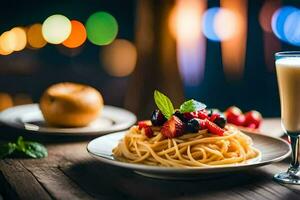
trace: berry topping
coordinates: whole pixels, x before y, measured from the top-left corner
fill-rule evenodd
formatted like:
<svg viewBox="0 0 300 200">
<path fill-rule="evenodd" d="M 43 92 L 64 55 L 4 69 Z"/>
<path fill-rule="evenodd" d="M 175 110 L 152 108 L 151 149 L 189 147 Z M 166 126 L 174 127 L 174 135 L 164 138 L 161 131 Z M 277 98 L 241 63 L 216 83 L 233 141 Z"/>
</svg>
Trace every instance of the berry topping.
<svg viewBox="0 0 300 200">
<path fill-rule="evenodd" d="M 196 133 L 200 130 L 205 129 L 205 124 L 203 120 L 198 119 L 194 118 L 194 119 L 189 120 L 186 125 L 186 128 L 187 132 Z"/>
<path fill-rule="evenodd" d="M 174 114 L 172 114 L 179 118 L 182 122 L 186 123 L 188 121 L 187 117 L 186 119 L 183 113 L 182 113 L 178 110 L 176 110 Z"/>
<path fill-rule="evenodd" d="M 207 119 L 208 117 L 208 115 L 206 111 L 202 110 L 201 111 L 197 111 L 184 113 L 185 118 L 190 119 L 188 120 L 195 118 L 203 119 Z"/>
<path fill-rule="evenodd" d="M 224 130 L 218 126 L 214 123 L 206 119 L 205 122 L 205 124 L 209 132 L 216 135 L 220 136 L 224 136 L 223 135 L 225 131 L 226 130 Z"/>
<path fill-rule="evenodd" d="M 143 128 L 150 127 L 151 125 L 151 121 L 149 120 L 143 120 L 145 121 L 140 121 L 138 122 L 138 126 L 140 130 Z"/>
<path fill-rule="evenodd" d="M 152 129 L 150 128 L 152 127 L 146 127 L 142 129 L 142 132 L 149 138 L 153 137 L 154 135 L 154 133 Z"/>
<path fill-rule="evenodd" d="M 184 113 L 184 117 L 189 120 L 194 118 L 198 118 L 198 114 L 197 111 L 193 111 L 195 112 L 188 112 Z"/>
<path fill-rule="evenodd" d="M 163 125 L 166 120 L 167 120 L 160 110 L 156 109 L 157 110 L 154 110 L 151 116 L 151 121 L 154 126 L 159 126 Z"/>
<path fill-rule="evenodd" d="M 258 111 L 253 110 L 248 112 L 245 115 L 245 121 L 244 126 L 251 128 L 259 128 L 260 124 L 262 120 L 262 116 L 261 115 Z"/>
<path fill-rule="evenodd" d="M 161 128 L 161 132 L 165 137 L 172 138 L 177 137 L 183 135 L 185 127 L 184 123 L 177 117 L 173 115 L 169 120 L 164 123 L 162 129 Z"/>
<path fill-rule="evenodd" d="M 220 128 L 224 128 L 226 124 L 226 120 L 224 116 L 222 115 L 218 115 L 220 116 L 216 118 L 213 122 L 219 126 Z"/>
<path fill-rule="evenodd" d="M 212 113 L 209 118 L 209 120 L 213 122 L 218 118 L 220 117 L 220 114 L 218 113 Z"/>
<path fill-rule="evenodd" d="M 204 110 L 200 111 L 198 111 L 198 118 L 201 119 L 207 119 L 208 117 L 208 113 Z"/>
</svg>

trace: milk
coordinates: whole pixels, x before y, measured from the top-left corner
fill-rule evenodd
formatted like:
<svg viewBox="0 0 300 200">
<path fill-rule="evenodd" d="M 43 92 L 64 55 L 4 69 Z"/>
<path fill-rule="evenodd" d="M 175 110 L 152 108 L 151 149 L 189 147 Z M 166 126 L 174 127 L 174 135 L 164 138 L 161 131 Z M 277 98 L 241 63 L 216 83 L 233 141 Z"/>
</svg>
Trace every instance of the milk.
<svg viewBox="0 0 300 200">
<path fill-rule="evenodd" d="M 300 132 L 300 57 L 289 57 L 287 58 L 281 58 L 276 61 L 276 69 L 279 88 L 280 97 L 281 105 L 281 117 L 284 128 L 288 131 L 293 132 Z"/>
</svg>

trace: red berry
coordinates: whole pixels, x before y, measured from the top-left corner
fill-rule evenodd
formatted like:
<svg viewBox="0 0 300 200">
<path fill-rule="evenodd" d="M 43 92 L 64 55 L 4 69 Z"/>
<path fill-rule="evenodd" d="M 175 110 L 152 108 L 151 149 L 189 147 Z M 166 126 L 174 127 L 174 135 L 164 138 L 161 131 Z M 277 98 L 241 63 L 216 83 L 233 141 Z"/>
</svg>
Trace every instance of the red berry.
<svg viewBox="0 0 300 200">
<path fill-rule="evenodd" d="M 152 127 L 144 127 L 142 130 L 147 137 L 150 138 L 154 136 L 154 132 L 153 131 L 151 128 Z"/>
<path fill-rule="evenodd" d="M 245 121 L 244 126 L 249 127 L 249 125 L 253 124 L 256 126 L 253 128 L 259 128 L 260 125 L 262 120 L 262 115 L 257 111 L 253 110 L 248 112 L 245 114 Z"/>
<path fill-rule="evenodd" d="M 198 111 L 198 118 L 201 119 L 207 119 L 208 117 L 208 115 L 206 111 Z"/>
<path fill-rule="evenodd" d="M 205 120 L 205 124 L 209 132 L 216 135 L 221 136 L 223 136 L 225 131 L 225 130 L 221 128 L 214 123 L 208 120 Z"/>
<path fill-rule="evenodd" d="M 143 128 L 145 128 L 151 126 L 151 121 L 149 120 L 143 120 L 145 121 L 140 121 L 138 122 L 138 126 L 140 130 Z"/>
<path fill-rule="evenodd" d="M 176 116 L 172 116 L 168 121 L 166 121 L 162 127 L 161 132 L 165 137 L 172 138 L 177 137 L 183 135 L 185 127 L 184 123 L 177 117 Z"/>
<path fill-rule="evenodd" d="M 252 123 L 246 126 L 247 128 L 256 129 L 256 124 Z"/>
<path fill-rule="evenodd" d="M 184 117 L 189 120 L 194 118 L 198 118 L 198 114 L 195 110 L 194 112 L 190 112 L 184 113 Z"/>
<path fill-rule="evenodd" d="M 210 121 L 214 122 L 216 119 L 220 117 L 220 114 L 218 113 L 213 113 L 209 118 Z"/>
<path fill-rule="evenodd" d="M 238 126 L 243 126 L 245 122 L 245 117 L 242 113 L 240 109 L 234 106 L 233 106 L 229 108 L 225 111 L 225 117 L 226 115 L 227 122 Z"/>
<path fill-rule="evenodd" d="M 201 130 L 208 128 L 206 126 L 206 122 L 205 121 L 207 120 L 199 120 L 200 127 L 200 131 Z"/>
<path fill-rule="evenodd" d="M 201 110 L 202 111 L 197 111 L 184 113 L 184 117 L 188 119 L 189 120 L 195 118 L 204 119 L 208 118 L 208 115 L 205 111 Z"/>
</svg>

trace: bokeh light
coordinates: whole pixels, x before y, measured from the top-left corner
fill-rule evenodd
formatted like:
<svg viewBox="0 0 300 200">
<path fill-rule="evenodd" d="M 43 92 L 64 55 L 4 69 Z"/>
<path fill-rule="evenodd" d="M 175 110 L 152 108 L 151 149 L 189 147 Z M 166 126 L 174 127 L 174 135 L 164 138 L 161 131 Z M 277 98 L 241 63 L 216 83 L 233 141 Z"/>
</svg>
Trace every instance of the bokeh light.
<svg viewBox="0 0 300 200">
<path fill-rule="evenodd" d="M 179 0 L 177 4 L 171 12 L 169 21 L 169 25 L 170 31 L 174 36 L 175 38 L 179 38 L 187 40 L 193 41 L 201 35 L 201 27 L 199 28 L 201 24 L 201 14 L 198 8 L 192 8 L 191 4 L 192 5 L 199 4 L 194 0 L 193 0 L 185 5 L 184 4 L 184 3 Z"/>
<path fill-rule="evenodd" d="M 8 55 L 12 53 L 13 51 L 12 50 L 8 51 L 2 48 L 1 41 L 1 35 L 0 37 L 0 55 Z"/>
<path fill-rule="evenodd" d="M 285 23 L 289 15 L 294 12 L 298 9 L 292 6 L 285 6 L 280 8 L 273 14 L 272 19 L 272 21 L 271 26 L 272 24 L 272 29 L 277 38 L 278 38 L 283 41 L 288 41 L 285 35 L 284 30 Z"/>
<path fill-rule="evenodd" d="M 66 17 L 62 15 L 58 14 L 57 14 L 49 17 L 45 20 L 42 26 L 42 33 L 45 40 L 50 43 L 55 44 L 59 44 L 66 40 L 69 36 L 71 32 L 71 24 L 70 20 Z"/>
<path fill-rule="evenodd" d="M 100 55 L 100 62 L 101 60 L 105 69 L 110 75 L 120 77 L 127 76 L 132 73 L 135 67 L 137 59 L 137 51 L 135 46 L 130 41 L 122 39 L 117 39 L 112 43 L 104 47 L 103 48 Z"/>
<path fill-rule="evenodd" d="M 76 20 L 71 20 L 71 25 L 72 27 L 70 36 L 63 42 L 63 45 L 70 48 L 75 48 L 81 46 L 85 41 L 87 36 L 86 35 L 86 31 L 84 25 L 80 22 Z"/>
<path fill-rule="evenodd" d="M 190 86 L 194 86 L 200 83 L 203 79 L 205 62 L 206 42 L 204 35 L 202 33 L 202 28 L 201 23 L 203 14 L 206 7 L 206 1 L 191 0 L 187 1 L 183 0 L 177 0 L 174 9 L 171 11 L 169 21 L 169 28 L 172 35 L 176 38 L 177 52 L 177 60 L 180 74 L 182 78 L 185 85 Z"/>
<path fill-rule="evenodd" d="M 44 38 L 42 34 L 42 25 L 40 24 L 34 24 L 30 26 L 27 31 L 27 37 L 28 45 L 33 48 L 40 48 L 44 47 L 47 43 L 47 42 Z"/>
<path fill-rule="evenodd" d="M 96 45 L 105 45 L 109 44 L 116 38 L 118 31 L 118 24 L 116 20 L 113 16 L 108 13 L 104 12 L 96 12 L 89 17 L 86 23 L 87 36 L 90 42 L 91 42 Z"/>
<path fill-rule="evenodd" d="M 3 33 L 0 38 L 0 49 L 4 52 L 6 52 L 6 55 L 12 53 L 14 50 L 16 46 L 16 35 L 13 33 L 15 32 L 7 31 Z"/>
<path fill-rule="evenodd" d="M 272 17 L 273 15 L 279 7 L 280 5 L 280 0 L 267 0 L 262 7 L 260 12 L 259 15 L 259 21 L 260 25 L 265 32 L 267 32 L 271 33 L 272 31 L 272 25 L 271 27 Z"/>
<path fill-rule="evenodd" d="M 19 51 L 23 50 L 26 46 L 27 42 L 26 32 L 24 28 L 18 27 L 12 28 L 10 32 L 15 35 L 14 47 L 14 51 Z"/>
<path fill-rule="evenodd" d="M 298 10 L 297 10 L 288 15 L 284 24 L 284 29 L 283 27 L 284 33 L 284 35 L 287 41 L 288 42 L 293 45 L 300 46 L 300 11 Z"/>
<path fill-rule="evenodd" d="M 237 24 L 237 18 L 233 12 L 227 9 L 221 8 L 217 13 L 213 24 L 216 34 L 222 41 L 227 40 L 234 37 L 237 33 L 238 29 Z"/>
<path fill-rule="evenodd" d="M 204 16 L 203 14 L 203 19 L 202 26 L 203 34 L 209 39 L 213 41 L 220 41 L 220 39 L 216 33 L 213 25 L 214 23 L 216 14 L 219 12 L 220 8 L 218 7 L 214 7 L 205 11 Z"/>
</svg>

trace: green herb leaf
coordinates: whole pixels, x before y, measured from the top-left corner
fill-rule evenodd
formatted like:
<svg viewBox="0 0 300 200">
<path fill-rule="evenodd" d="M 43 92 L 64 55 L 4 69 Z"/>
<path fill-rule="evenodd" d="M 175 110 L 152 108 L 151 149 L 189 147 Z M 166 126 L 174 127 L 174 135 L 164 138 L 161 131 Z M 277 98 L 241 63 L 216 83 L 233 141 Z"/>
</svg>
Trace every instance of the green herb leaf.
<svg viewBox="0 0 300 200">
<path fill-rule="evenodd" d="M 6 143 L 8 144 L 4 144 L 0 146 L 0 159 L 4 158 L 12 154 L 16 149 L 16 144 L 12 143 Z"/>
<path fill-rule="evenodd" d="M 189 100 L 183 103 L 180 107 L 180 111 L 181 113 L 192 112 L 205 109 L 206 107 L 206 105 L 197 101 L 193 99 Z"/>
<path fill-rule="evenodd" d="M 22 138 L 21 135 L 15 143 L 8 143 L 1 146 L 0 147 L 0 159 L 8 157 L 18 157 L 42 158 L 47 157 L 48 155 L 47 149 L 41 144 L 36 142 L 26 141 L 23 140 L 23 136 Z"/>
<path fill-rule="evenodd" d="M 25 149 L 24 153 L 28 156 L 34 158 L 43 158 L 48 156 L 48 153 L 46 147 L 41 144 L 36 142 L 32 142 L 28 141 L 29 142 L 24 142 Z"/>
<path fill-rule="evenodd" d="M 164 116 L 168 119 L 172 116 L 175 110 L 174 109 L 173 105 L 171 101 L 167 96 L 160 92 L 156 90 L 154 92 L 154 99 L 157 106 Z"/>
</svg>

